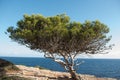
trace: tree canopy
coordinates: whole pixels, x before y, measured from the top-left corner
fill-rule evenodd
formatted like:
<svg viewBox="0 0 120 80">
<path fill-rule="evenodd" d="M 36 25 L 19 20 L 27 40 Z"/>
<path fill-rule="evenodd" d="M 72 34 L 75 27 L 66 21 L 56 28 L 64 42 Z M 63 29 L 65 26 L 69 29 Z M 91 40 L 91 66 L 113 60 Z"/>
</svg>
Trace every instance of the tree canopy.
<svg viewBox="0 0 120 80">
<path fill-rule="evenodd" d="M 28 16 L 30 15 L 24 15 L 24 19 L 20 20 L 17 24 L 17 28 L 11 27 L 9 27 L 7 31 L 10 33 L 10 38 L 17 42 L 27 46 L 28 47 L 29 47 L 32 49 L 41 51 L 45 52 L 58 54 L 62 52 L 67 53 L 84 53 L 82 52 L 93 54 L 98 53 L 98 52 L 103 50 L 106 44 L 110 39 L 111 38 L 106 36 L 106 35 L 109 31 L 109 28 L 105 25 L 104 24 L 99 22 L 100 21 L 84 21 L 86 22 L 82 24 L 79 22 L 70 22 L 70 18 L 67 16 L 63 14 L 62 15 L 58 15 L 50 17 L 45 17 L 41 15 L 34 15 Z"/>
<path fill-rule="evenodd" d="M 59 15 L 47 17 L 40 15 L 24 15 L 23 19 L 18 21 L 17 23 L 17 27 L 9 27 L 7 30 L 8 34 L 9 32 L 9 37 L 13 40 L 21 44 L 25 45 L 30 48 L 30 49 L 44 52 L 45 57 L 51 58 L 57 61 L 56 56 L 59 56 L 65 59 L 65 64 L 64 61 L 58 61 L 59 63 L 63 62 L 62 63 L 68 70 L 70 70 L 69 65 L 74 66 L 74 58 L 78 55 L 83 53 L 90 54 L 104 53 L 104 51 L 112 47 L 108 45 L 109 46 L 105 45 L 110 41 L 111 37 L 107 36 L 108 31 L 109 33 L 109 28 L 104 24 L 97 20 L 95 21 L 86 21 L 83 23 L 72 21 L 71 22 L 69 16 L 62 14 L 61 14 Z"/>
</svg>

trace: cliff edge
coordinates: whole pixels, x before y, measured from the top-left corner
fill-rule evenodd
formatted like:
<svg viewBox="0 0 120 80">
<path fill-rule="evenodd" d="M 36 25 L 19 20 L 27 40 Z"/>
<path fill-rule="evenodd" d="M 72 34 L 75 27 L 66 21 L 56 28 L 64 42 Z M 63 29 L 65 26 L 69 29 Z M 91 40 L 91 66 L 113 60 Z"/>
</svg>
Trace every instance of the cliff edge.
<svg viewBox="0 0 120 80">
<path fill-rule="evenodd" d="M 70 74 L 66 72 L 50 71 L 52 70 L 41 69 L 37 67 L 29 67 L 22 65 L 15 65 L 12 63 L 8 61 L 1 59 L 0 60 L 0 80 L 67 80 L 71 80 L 70 78 Z M 116 80 L 118 79 L 108 78 L 98 78 L 93 75 L 86 75 L 78 74 L 81 76 L 82 80 Z M 4 75 L 5 75 L 5 77 L 6 79 L 4 79 Z M 1 78 L 2 76 L 3 78 Z"/>
</svg>

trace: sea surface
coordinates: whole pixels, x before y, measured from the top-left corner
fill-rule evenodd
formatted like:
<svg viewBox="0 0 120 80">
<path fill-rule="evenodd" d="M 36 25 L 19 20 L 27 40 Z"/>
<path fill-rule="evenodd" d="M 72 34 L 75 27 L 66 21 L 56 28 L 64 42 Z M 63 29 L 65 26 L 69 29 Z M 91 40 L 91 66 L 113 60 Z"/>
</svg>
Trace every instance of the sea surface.
<svg viewBox="0 0 120 80">
<path fill-rule="evenodd" d="M 104 77 L 115 78 L 120 79 L 120 59 L 78 59 L 78 61 L 84 61 L 84 63 L 78 66 L 77 69 L 77 73 L 83 74 L 87 74 L 94 75 L 98 77 Z M 23 57 L 25 58 L 21 57 L 0 57 L 1 58 L 5 59 L 12 62 L 17 65 L 22 65 L 31 66 L 35 67 L 33 66 L 39 66 L 52 70 L 57 71 L 61 71 L 61 72 L 65 71 L 59 64 L 55 62 L 50 59 L 42 58 L 27 58 Z"/>
</svg>

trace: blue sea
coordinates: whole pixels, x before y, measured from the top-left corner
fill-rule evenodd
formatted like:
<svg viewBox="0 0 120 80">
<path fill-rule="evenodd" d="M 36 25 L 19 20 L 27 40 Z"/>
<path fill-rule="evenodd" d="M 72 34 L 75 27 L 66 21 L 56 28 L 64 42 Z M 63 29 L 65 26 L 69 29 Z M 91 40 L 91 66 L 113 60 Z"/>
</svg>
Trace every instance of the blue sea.
<svg viewBox="0 0 120 80">
<path fill-rule="evenodd" d="M 84 63 L 79 66 L 78 65 L 77 72 L 78 73 L 83 74 L 87 74 L 94 75 L 98 77 L 107 77 L 120 79 L 120 59 L 77 59 L 80 61 L 84 61 Z M 59 64 L 55 62 L 50 59 L 42 58 L 31 58 L 15 57 L 0 57 L 1 58 L 5 59 L 12 62 L 17 65 L 22 65 L 31 66 L 35 67 L 33 66 L 39 66 L 50 69 L 50 70 L 59 71 L 65 71 Z"/>
</svg>

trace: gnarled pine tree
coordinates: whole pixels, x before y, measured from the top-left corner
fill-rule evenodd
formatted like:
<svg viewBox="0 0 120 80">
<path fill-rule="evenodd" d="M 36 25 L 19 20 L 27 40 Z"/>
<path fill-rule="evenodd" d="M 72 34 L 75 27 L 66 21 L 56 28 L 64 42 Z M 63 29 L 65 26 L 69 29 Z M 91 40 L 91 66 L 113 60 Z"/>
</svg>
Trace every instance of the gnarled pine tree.
<svg viewBox="0 0 120 80">
<path fill-rule="evenodd" d="M 75 71 L 74 66 L 79 65 L 79 63 L 76 63 L 75 60 L 76 56 L 83 53 L 88 54 L 93 54 L 104 53 L 104 51 L 112 47 L 110 46 L 106 46 L 106 42 L 107 44 L 109 42 L 111 38 L 106 36 L 106 35 L 109 31 L 109 28 L 105 25 L 102 23 L 98 21 L 86 21 L 86 22 L 81 24 L 80 22 L 70 22 L 70 18 L 66 15 L 63 14 L 59 15 L 49 17 L 45 17 L 41 15 L 24 15 L 24 18 L 17 23 L 17 27 L 9 27 L 7 30 L 8 34 L 9 32 L 9 37 L 13 40 L 19 43 L 28 47 L 33 50 L 39 51 L 44 53 L 45 58 L 50 58 L 62 65 L 71 75 L 72 80 L 79 80 L 79 78 Z"/>
</svg>

